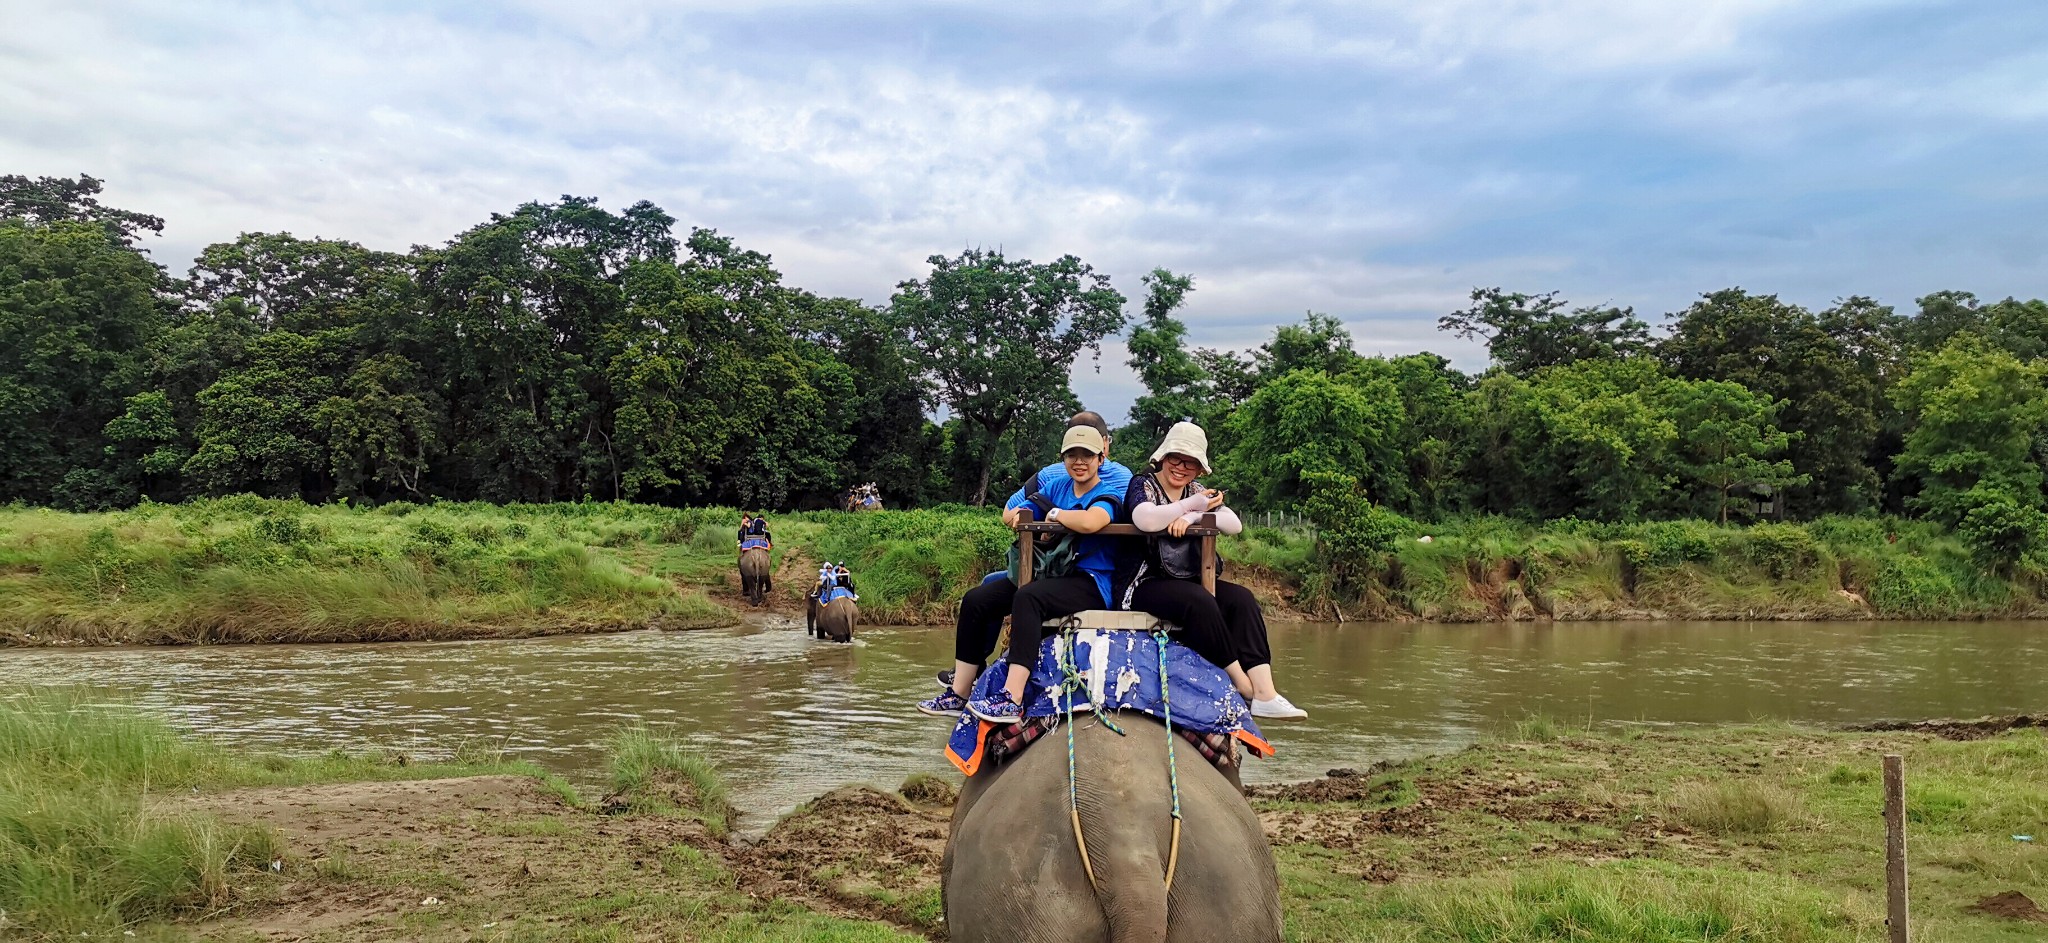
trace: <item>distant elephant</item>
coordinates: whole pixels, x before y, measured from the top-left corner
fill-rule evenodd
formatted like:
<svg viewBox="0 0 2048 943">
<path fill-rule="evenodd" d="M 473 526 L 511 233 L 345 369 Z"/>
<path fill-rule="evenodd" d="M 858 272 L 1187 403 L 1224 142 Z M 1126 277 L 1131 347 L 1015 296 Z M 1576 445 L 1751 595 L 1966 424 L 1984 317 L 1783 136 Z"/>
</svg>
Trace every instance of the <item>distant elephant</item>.
<svg viewBox="0 0 2048 943">
<path fill-rule="evenodd" d="M 763 605 L 767 594 L 772 590 L 770 557 L 768 549 L 753 548 L 740 552 L 739 565 L 743 594 L 747 597 L 750 605 L 757 607 Z"/>
<path fill-rule="evenodd" d="M 1098 883 L 1093 887 L 1081 860 L 1070 818 L 1066 730 L 1055 730 L 1031 749 L 1001 765 L 986 765 L 964 783 L 956 804 L 942 867 L 942 898 L 949 939 L 955 943 L 1051 943 L 1069 941 L 1176 943 L 1217 940 L 1278 943 L 1283 935 L 1276 866 L 1259 821 L 1245 799 L 1235 773 L 1222 774 L 1184 740 L 1175 744 L 1183 821 L 1175 877 L 1170 891 L 1165 882 L 1172 833 L 1165 726 L 1145 715 L 1126 712 L 1120 719 L 1123 737 L 1085 716 L 1074 730 L 1081 828 Z"/>
<path fill-rule="evenodd" d="M 817 595 L 810 597 L 807 618 L 807 631 L 818 638 L 839 642 L 851 642 L 851 636 L 859 616 L 857 604 L 853 600 L 841 597 L 820 608 Z"/>
</svg>

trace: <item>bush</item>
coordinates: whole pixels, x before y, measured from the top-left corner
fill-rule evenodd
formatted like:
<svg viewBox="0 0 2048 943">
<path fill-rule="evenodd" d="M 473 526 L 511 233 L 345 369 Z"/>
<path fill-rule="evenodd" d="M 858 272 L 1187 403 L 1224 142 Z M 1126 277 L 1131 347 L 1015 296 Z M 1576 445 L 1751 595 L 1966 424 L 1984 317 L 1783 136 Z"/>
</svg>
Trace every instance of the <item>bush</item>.
<svg viewBox="0 0 2048 943">
<path fill-rule="evenodd" d="M 1956 534 L 1981 565 L 2006 574 L 2021 560 L 2038 553 L 2048 542 L 2048 516 L 2038 507 L 2021 501 L 2008 492 L 1979 485 L 1965 494 L 1963 501 L 1970 506 L 1956 526 Z"/>
<path fill-rule="evenodd" d="M 1757 524 L 1742 532 L 1737 542 L 1745 559 L 1766 572 L 1773 580 L 1802 579 L 1812 574 L 1820 560 L 1819 545 L 1804 526 L 1790 524 Z"/>
<path fill-rule="evenodd" d="M 1724 536 L 1715 525 L 1702 521 L 1666 521 L 1639 525 L 1633 537 L 1616 541 L 1615 545 L 1626 561 L 1637 567 L 1668 567 L 1690 562 L 1704 562 L 1713 558 Z"/>
</svg>

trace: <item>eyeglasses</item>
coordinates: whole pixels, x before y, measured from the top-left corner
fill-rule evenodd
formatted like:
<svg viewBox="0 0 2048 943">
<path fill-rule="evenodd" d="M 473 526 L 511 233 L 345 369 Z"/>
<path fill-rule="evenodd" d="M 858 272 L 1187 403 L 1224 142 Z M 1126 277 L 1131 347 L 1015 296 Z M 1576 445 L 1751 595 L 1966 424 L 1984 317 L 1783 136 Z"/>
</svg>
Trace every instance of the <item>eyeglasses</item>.
<svg viewBox="0 0 2048 943">
<path fill-rule="evenodd" d="M 1200 471 L 1204 465 L 1198 460 L 1176 454 L 1167 456 L 1162 461 L 1162 465 L 1191 470 Z"/>
</svg>

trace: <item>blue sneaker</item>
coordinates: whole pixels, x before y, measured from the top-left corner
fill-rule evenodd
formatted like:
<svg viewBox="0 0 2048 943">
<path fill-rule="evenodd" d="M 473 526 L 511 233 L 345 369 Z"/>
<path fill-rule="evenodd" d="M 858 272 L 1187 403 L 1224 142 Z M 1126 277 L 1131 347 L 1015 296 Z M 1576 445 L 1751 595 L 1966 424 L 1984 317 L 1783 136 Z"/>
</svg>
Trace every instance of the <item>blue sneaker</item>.
<svg viewBox="0 0 2048 943">
<path fill-rule="evenodd" d="M 967 701 L 949 689 L 937 696 L 918 703 L 917 708 L 920 712 L 931 716 L 956 717 L 967 705 Z"/>
<path fill-rule="evenodd" d="M 1010 698 L 1006 690 L 999 688 L 988 697 L 971 699 L 967 703 L 967 709 L 982 720 L 992 723 L 1003 724 L 1014 724 L 1021 720 L 1022 708 Z"/>
</svg>

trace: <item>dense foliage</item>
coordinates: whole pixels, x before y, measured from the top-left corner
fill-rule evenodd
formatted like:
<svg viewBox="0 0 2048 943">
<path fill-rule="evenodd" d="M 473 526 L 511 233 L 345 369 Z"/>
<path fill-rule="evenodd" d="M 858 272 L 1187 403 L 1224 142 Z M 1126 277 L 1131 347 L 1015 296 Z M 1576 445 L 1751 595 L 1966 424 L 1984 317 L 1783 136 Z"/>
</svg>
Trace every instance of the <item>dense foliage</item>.
<svg viewBox="0 0 2048 943">
<path fill-rule="evenodd" d="M 99 205 L 97 179 L 0 177 L 0 499 L 87 510 L 242 493 L 309 500 L 542 502 L 589 499 L 790 509 L 830 506 L 848 485 L 876 480 L 893 506 L 985 502 L 1050 456 L 1063 416 L 1079 406 L 1066 380 L 1077 359 L 1126 328 L 1126 296 L 1072 255 L 1041 264 L 981 248 L 930 257 L 930 275 L 902 283 L 884 306 L 825 297 L 785 284 L 769 258 L 705 228 L 678 237 L 674 219 L 646 202 L 615 212 L 578 197 L 524 205 L 432 246 L 391 254 L 340 241 L 256 233 L 209 247 L 177 278 L 136 247 L 162 220 Z M 1209 427 L 1218 474 L 1241 508 L 1306 513 L 1329 534 L 1330 566 L 1366 572 L 1406 524 L 1476 514 L 1621 523 L 1698 517 L 1723 522 L 1866 514 L 1922 517 L 1957 534 L 1989 569 L 2032 572 L 2047 559 L 2048 303 L 1935 291 L 1904 315 L 1861 296 L 1817 312 L 1735 287 L 1705 294 L 1656 333 L 1630 309 L 1573 306 L 1560 296 L 1481 288 L 1440 326 L 1486 343 L 1493 367 L 1469 376 L 1434 354 L 1361 357 L 1339 321 L 1313 312 L 1249 353 L 1189 348 L 1177 313 L 1197 288 L 1192 276 L 1153 270 L 1128 337 L 1129 366 L 1142 385 L 1118 457 L 1138 456 L 1171 421 L 1191 416 Z"/>
</svg>

